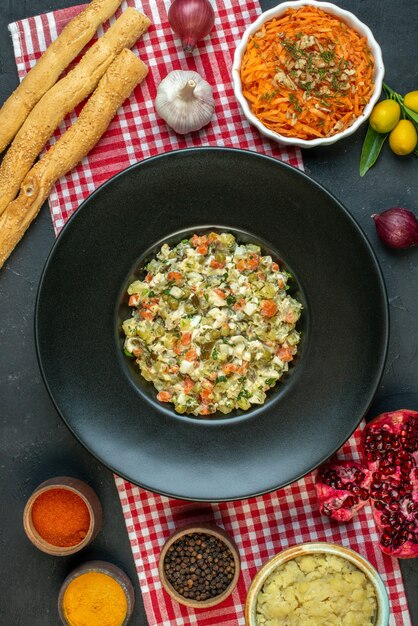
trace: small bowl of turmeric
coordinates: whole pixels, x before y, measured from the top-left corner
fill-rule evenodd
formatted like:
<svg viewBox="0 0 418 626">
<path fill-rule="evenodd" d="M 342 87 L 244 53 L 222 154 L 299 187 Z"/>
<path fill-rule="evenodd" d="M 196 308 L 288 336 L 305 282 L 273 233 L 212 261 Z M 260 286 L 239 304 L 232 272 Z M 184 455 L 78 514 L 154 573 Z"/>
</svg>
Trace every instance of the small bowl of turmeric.
<svg viewBox="0 0 418 626">
<path fill-rule="evenodd" d="M 46 553 L 57 556 L 66 556 L 77 552 L 89 544 L 97 535 L 101 527 L 102 519 L 102 508 L 99 500 L 93 489 L 81 480 L 69 477 L 56 477 L 43 482 L 32 494 L 26 504 L 23 516 L 24 529 L 29 539 L 37 548 Z"/>
<path fill-rule="evenodd" d="M 119 568 L 112 563 L 101 561 L 90 561 L 79 566 L 68 575 L 61 588 L 58 600 L 58 610 L 61 621 L 64 626 L 127 626 L 132 614 L 134 605 L 134 590 L 131 582 L 126 574 Z"/>
</svg>

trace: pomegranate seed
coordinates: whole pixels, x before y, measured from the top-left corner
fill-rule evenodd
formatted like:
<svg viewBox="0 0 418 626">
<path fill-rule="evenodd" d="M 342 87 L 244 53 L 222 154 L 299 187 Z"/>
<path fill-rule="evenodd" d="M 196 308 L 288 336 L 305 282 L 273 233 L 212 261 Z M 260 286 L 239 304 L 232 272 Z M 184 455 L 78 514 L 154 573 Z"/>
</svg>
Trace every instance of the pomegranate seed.
<svg viewBox="0 0 418 626">
<path fill-rule="evenodd" d="M 368 500 L 369 496 L 367 489 L 363 488 L 362 490 L 361 488 L 360 499 L 364 501 Z"/>
<path fill-rule="evenodd" d="M 383 533 L 381 537 L 381 544 L 386 547 L 389 547 L 392 543 L 392 539 L 391 535 L 388 534 L 390 533 Z"/>
<path fill-rule="evenodd" d="M 405 542 L 406 541 L 406 537 L 401 537 L 399 534 L 393 541 L 393 546 L 395 549 L 396 550 L 402 546 Z"/>
<path fill-rule="evenodd" d="M 389 507 L 390 511 L 395 512 L 398 510 L 399 510 L 400 504 L 397 502 L 390 502 L 388 509 Z"/>
</svg>

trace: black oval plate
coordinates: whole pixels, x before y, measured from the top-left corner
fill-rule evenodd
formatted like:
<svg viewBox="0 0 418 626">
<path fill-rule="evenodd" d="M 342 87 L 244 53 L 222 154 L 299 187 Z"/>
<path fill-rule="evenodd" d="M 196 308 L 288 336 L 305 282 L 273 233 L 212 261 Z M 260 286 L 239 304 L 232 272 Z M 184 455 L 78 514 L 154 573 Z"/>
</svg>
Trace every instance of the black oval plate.
<svg viewBox="0 0 418 626">
<path fill-rule="evenodd" d="M 147 489 L 173 497 L 207 501 L 235 500 L 264 493 L 293 482 L 318 466 L 349 437 L 369 407 L 383 372 L 388 342 L 388 304 L 380 268 L 365 235 L 344 207 L 326 190 L 299 171 L 276 160 L 250 152 L 221 148 L 201 148 L 172 152 L 140 162 L 111 179 L 85 201 L 63 229 L 46 262 L 37 297 L 35 329 L 39 363 L 46 386 L 65 423 L 88 450 L 116 473 Z M 243 230 L 277 250 L 299 280 L 304 296 L 307 334 L 299 360 L 276 397 L 260 408 L 228 419 L 198 419 L 180 415 L 145 396 L 121 358 L 117 324 L 121 288 L 128 283 L 134 264 L 149 247 L 176 231 L 216 224 Z"/>
</svg>

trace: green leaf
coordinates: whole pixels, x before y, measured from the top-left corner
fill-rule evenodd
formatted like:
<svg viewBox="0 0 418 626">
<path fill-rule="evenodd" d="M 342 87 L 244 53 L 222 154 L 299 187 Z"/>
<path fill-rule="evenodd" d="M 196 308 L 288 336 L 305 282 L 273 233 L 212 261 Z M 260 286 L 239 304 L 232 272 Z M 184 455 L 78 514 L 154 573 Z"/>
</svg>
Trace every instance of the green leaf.
<svg viewBox="0 0 418 626">
<path fill-rule="evenodd" d="M 388 98 L 394 98 L 395 95 L 398 95 L 395 91 L 390 88 L 387 84 L 383 82 L 383 88 Z"/>
<path fill-rule="evenodd" d="M 369 125 L 363 144 L 360 161 L 360 176 L 363 177 L 372 166 L 373 166 L 377 159 L 388 134 L 389 133 L 383 134 L 378 133 Z"/>
<path fill-rule="evenodd" d="M 125 355 L 126 356 L 130 358 L 135 358 L 134 355 L 125 348 L 124 347 L 123 351 Z"/>
<path fill-rule="evenodd" d="M 404 105 L 401 105 L 404 110 L 405 114 L 417 125 L 418 125 L 418 113 L 415 112 L 410 109 Z"/>
</svg>

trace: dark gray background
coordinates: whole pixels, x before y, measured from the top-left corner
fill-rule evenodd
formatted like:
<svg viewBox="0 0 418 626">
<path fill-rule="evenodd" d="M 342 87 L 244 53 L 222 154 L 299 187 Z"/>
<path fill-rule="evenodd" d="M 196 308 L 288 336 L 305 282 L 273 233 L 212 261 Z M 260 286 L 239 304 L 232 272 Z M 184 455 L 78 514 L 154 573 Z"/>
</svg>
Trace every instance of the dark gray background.
<svg viewBox="0 0 418 626">
<path fill-rule="evenodd" d="M 65 576 L 78 563 L 93 558 L 109 559 L 122 567 L 135 583 L 137 602 L 132 622 L 136 626 L 147 626 L 120 505 L 111 473 L 87 453 L 63 425 L 44 388 L 35 355 L 33 324 L 35 296 L 42 267 L 54 240 L 50 216 L 46 205 L 0 273 L 0 494 L 0 626 L 46 626 L 58 624 L 56 601 L 60 585 Z M 362 180 L 357 173 L 364 127 L 353 136 L 333 146 L 303 152 L 306 173 L 323 184 L 343 202 L 365 231 L 376 251 L 384 273 L 390 305 L 391 337 L 386 370 L 376 398 L 375 410 L 401 408 L 402 404 L 418 410 L 418 355 L 417 310 L 418 248 L 400 252 L 389 251 L 377 240 L 370 215 L 392 206 L 403 206 L 418 212 L 418 159 L 413 157 L 395 158 L 386 146 L 377 164 Z M 90 548 L 78 555 L 63 559 L 50 557 L 39 552 L 27 541 L 22 528 L 22 512 L 26 500 L 36 485 L 48 477 L 66 474 L 86 479 L 96 490 L 103 504 L 105 515 L 103 530 Z M 416 28 L 418 12 L 415 0 L 339 0 L 336 4 L 353 12 L 371 28 L 382 47 L 388 84 L 402 93 L 418 88 L 416 57 Z M 75 0 L 0 0 L 0 104 L 18 83 L 10 36 L 6 24 L 21 18 L 76 4 Z M 418 624 L 418 559 L 401 562 L 414 626 Z M 261 0 L 264 10 L 275 5 L 274 0 Z M 367 293 L 363 304 L 367 308 Z"/>
</svg>

